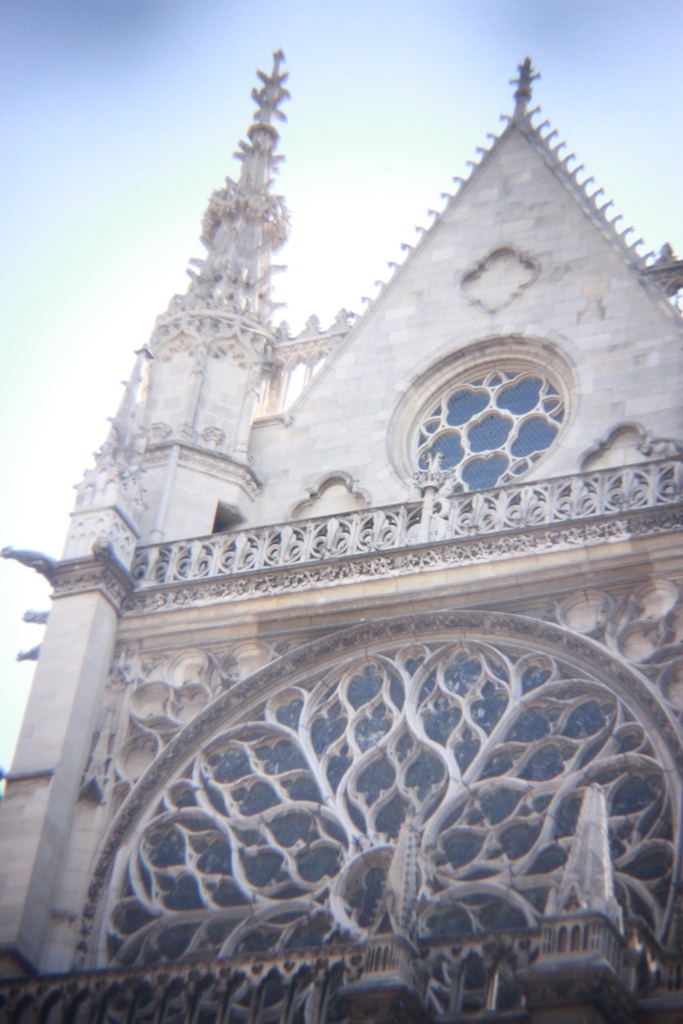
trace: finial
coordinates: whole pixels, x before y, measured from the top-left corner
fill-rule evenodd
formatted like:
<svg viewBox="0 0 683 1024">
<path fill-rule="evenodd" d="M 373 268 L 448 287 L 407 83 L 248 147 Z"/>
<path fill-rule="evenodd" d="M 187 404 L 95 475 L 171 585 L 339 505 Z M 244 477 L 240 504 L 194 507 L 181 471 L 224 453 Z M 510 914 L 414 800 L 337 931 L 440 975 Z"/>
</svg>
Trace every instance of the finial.
<svg viewBox="0 0 683 1024">
<path fill-rule="evenodd" d="M 518 79 L 510 80 L 510 84 L 515 84 L 517 88 L 514 93 L 515 105 L 514 115 L 513 116 L 515 120 L 523 120 L 527 115 L 527 107 L 532 95 L 532 82 L 540 78 L 540 73 L 533 71 L 531 57 L 526 57 L 523 63 L 518 66 L 519 75 Z"/>
<path fill-rule="evenodd" d="M 282 121 L 287 121 L 284 113 L 278 109 L 281 102 L 290 97 L 289 91 L 281 86 L 288 78 L 288 73 L 280 74 L 280 67 L 284 60 L 284 53 L 279 50 L 273 53 L 273 68 L 269 77 L 259 69 L 256 74 L 264 85 L 259 89 L 253 88 L 251 95 L 258 108 L 254 116 L 254 121 L 263 124 L 270 124 L 274 116 Z"/>
<path fill-rule="evenodd" d="M 553 916 L 565 913 L 597 913 L 608 917 L 619 931 L 623 930 L 622 913 L 615 897 L 612 864 L 610 853 L 608 815 L 605 794 L 599 785 L 593 783 L 584 790 L 583 799 L 574 837 L 559 889 L 551 892 L 546 909 L 546 916 Z"/>
</svg>

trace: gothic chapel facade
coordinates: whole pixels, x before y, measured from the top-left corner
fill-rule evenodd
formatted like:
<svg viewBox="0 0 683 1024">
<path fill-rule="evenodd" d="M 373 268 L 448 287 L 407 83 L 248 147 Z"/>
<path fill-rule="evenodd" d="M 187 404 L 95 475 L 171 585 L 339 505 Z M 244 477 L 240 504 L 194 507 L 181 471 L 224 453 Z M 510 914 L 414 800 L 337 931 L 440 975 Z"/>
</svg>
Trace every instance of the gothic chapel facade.
<svg viewBox="0 0 683 1024">
<path fill-rule="evenodd" d="M 669 245 L 643 258 L 601 198 L 529 108 L 534 75 L 529 59 L 521 65 L 508 124 L 360 318 L 342 312 L 325 331 L 313 316 L 297 338 L 274 324 L 270 279 L 288 231 L 285 203 L 272 189 L 285 80 L 281 53 L 253 95 L 257 110 L 240 152 L 241 174 L 211 196 L 202 226 L 206 257 L 197 262 L 187 294 L 174 297 L 141 351 L 107 440 L 80 485 L 62 558 L 3 549 L 50 580 L 54 596 L 22 732 L 0 811 L 0 1018 L 12 1024 L 318 1024 L 367 1021 L 680 1022 L 683 1009 L 683 901 L 681 852 L 683 768 L 683 375 L 681 317 L 675 303 L 683 272 Z"/>
</svg>

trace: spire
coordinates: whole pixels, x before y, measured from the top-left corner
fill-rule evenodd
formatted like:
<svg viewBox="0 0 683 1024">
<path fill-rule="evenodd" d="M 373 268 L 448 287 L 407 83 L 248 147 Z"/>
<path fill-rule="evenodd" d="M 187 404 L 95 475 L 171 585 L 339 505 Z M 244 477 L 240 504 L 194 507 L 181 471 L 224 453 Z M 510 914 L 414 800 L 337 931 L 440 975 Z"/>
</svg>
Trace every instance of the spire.
<svg viewBox="0 0 683 1024">
<path fill-rule="evenodd" d="M 539 73 L 533 71 L 531 57 L 526 57 L 523 63 L 518 66 L 519 77 L 509 81 L 517 87 L 514 93 L 515 105 L 513 120 L 522 120 L 527 116 L 528 108 L 528 104 L 532 95 L 532 83 L 541 77 Z"/>
<path fill-rule="evenodd" d="M 419 872 L 417 864 L 417 855 L 419 844 L 419 835 L 414 826 L 412 816 L 401 824 L 387 877 L 386 888 L 389 899 L 389 913 L 395 933 L 410 937 L 413 930 L 415 906 L 419 884 Z"/>
<path fill-rule="evenodd" d="M 176 298 L 175 305 L 185 309 L 210 308 L 251 315 L 264 323 L 269 322 L 274 306 L 271 297 L 271 275 L 283 268 L 271 265 L 271 255 L 281 248 L 288 236 L 288 218 L 283 197 L 272 192 L 273 177 L 278 163 L 284 158 L 274 153 L 280 136 L 273 125 L 273 119 L 283 121 L 287 119 L 279 106 L 290 95 L 283 85 L 288 76 L 280 70 L 285 56 L 277 50 L 270 75 L 257 71 L 262 87 L 251 92 L 257 107 L 253 121 L 247 131 L 247 141 L 241 141 L 236 157 L 242 164 L 239 181 L 227 177 L 224 187 L 215 191 L 210 198 L 203 222 L 201 240 L 207 250 L 206 259 L 191 261 L 198 271 L 189 271 L 192 281 L 187 296 Z"/>
<path fill-rule="evenodd" d="M 586 789 L 569 857 L 557 895 L 552 893 L 546 913 L 548 917 L 566 913 L 599 913 L 608 918 L 619 930 L 623 931 L 622 913 L 614 894 L 612 865 L 609 847 L 607 810 L 604 791 L 598 784 L 592 784 Z"/>
</svg>

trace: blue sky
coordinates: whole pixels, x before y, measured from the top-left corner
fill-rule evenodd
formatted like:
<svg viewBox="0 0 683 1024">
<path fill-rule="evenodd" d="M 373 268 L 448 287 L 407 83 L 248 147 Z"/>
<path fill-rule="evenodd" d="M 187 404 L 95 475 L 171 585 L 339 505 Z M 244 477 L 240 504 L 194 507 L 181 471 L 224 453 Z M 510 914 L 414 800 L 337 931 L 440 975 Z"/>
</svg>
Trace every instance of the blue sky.
<svg viewBox="0 0 683 1024">
<path fill-rule="evenodd" d="M 426 218 L 489 132 L 500 131 L 499 113 L 512 110 L 510 79 L 527 53 L 542 73 L 534 99 L 622 214 L 654 250 L 667 240 L 683 252 L 683 213 L 680 200 L 683 6 L 678 0 L 351 0 L 345 2 L 191 0 L 0 0 L 0 126 L 4 155 L 0 167 L 0 377 L 1 477 L 0 543 L 60 553 L 75 484 L 103 439 L 136 349 L 147 340 L 155 319 L 173 293 L 185 289 L 187 259 L 200 254 L 199 225 L 208 194 L 239 169 L 231 157 L 251 118 L 255 67 L 270 68 L 270 52 L 281 46 L 286 53 L 292 97 L 280 147 L 287 157 L 279 178 L 292 214 L 292 239 L 282 257 L 290 272 L 277 278 L 278 298 L 290 304 L 282 315 L 297 329 L 312 312 L 328 323 L 341 306 L 361 311 L 360 295 L 374 295 L 373 285 Z M 26 607 L 48 608 L 47 586 L 15 563 L 2 563 L 0 592 L 0 764 L 7 767 L 34 666 L 13 662 L 17 650 L 39 643 L 41 629 L 20 623 Z"/>
</svg>

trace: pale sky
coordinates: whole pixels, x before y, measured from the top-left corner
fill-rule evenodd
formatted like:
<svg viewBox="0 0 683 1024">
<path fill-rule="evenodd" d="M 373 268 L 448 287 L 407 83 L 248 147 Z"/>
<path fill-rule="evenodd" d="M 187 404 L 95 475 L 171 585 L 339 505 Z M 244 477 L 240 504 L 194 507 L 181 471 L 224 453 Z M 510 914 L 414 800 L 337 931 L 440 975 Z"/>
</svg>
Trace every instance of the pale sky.
<svg viewBox="0 0 683 1024">
<path fill-rule="evenodd" d="M 327 325 L 341 306 L 361 312 L 360 295 L 375 295 L 374 280 L 388 277 L 387 260 L 401 260 L 400 243 L 417 241 L 414 225 L 429 225 L 426 209 L 437 208 L 489 132 L 500 132 L 499 113 L 512 110 L 510 79 L 527 53 L 542 73 L 533 98 L 615 205 L 652 250 L 669 241 L 683 253 L 683 211 L 680 203 L 683 11 L 679 0 L 278 0 L 0 0 L 0 126 L 4 153 L 0 168 L 0 346 L 1 356 L 0 544 L 60 554 L 76 483 L 104 438 L 134 357 L 172 293 L 185 290 L 187 258 L 202 254 L 198 229 L 208 194 L 240 169 L 231 156 L 252 117 L 256 66 L 270 70 L 273 49 L 285 49 L 291 96 L 280 147 L 287 157 L 278 181 L 291 211 L 292 239 L 278 260 L 290 266 L 277 280 L 277 297 L 289 304 L 282 314 L 297 330 L 312 312 Z M 40 642 L 42 628 L 21 623 L 24 610 L 49 608 L 48 586 L 28 568 L 0 561 L 0 766 L 8 767 L 35 665 L 15 662 L 15 654 Z"/>
</svg>

